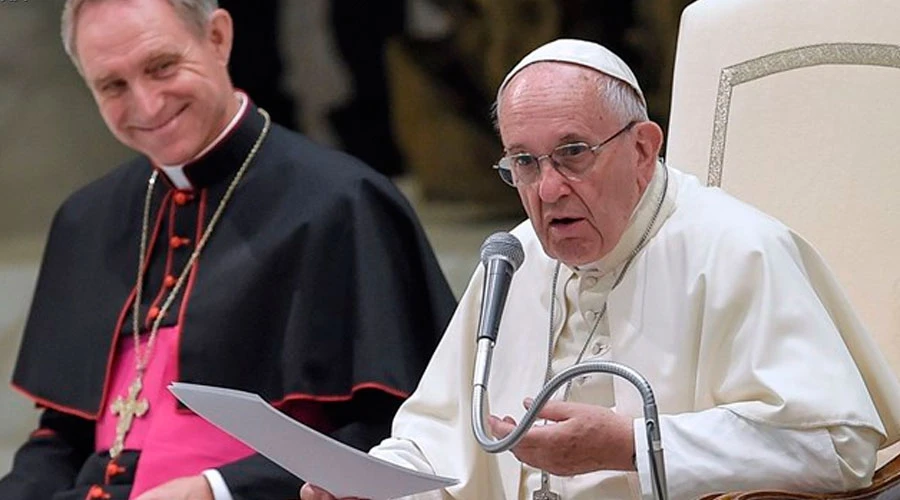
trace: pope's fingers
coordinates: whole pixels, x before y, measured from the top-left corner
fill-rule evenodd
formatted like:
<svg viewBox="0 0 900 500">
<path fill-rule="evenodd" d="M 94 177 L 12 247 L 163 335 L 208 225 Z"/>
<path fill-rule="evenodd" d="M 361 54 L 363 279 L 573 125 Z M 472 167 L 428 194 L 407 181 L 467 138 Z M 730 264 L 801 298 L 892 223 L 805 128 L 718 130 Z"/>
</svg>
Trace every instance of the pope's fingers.
<svg viewBox="0 0 900 500">
<path fill-rule="evenodd" d="M 496 438 L 501 439 L 513 431 L 515 427 L 516 423 L 511 417 L 507 416 L 502 419 L 496 416 L 492 415 L 488 418 L 488 423 L 492 433 Z"/>
<path fill-rule="evenodd" d="M 322 489 L 307 483 L 302 486 L 300 490 L 300 500 L 336 500 L 335 497 L 328 492 Z"/>
<path fill-rule="evenodd" d="M 578 412 L 578 408 L 570 403 L 559 401 L 548 401 L 540 410 L 537 414 L 539 418 L 558 422 L 570 419 L 576 416 Z"/>
</svg>

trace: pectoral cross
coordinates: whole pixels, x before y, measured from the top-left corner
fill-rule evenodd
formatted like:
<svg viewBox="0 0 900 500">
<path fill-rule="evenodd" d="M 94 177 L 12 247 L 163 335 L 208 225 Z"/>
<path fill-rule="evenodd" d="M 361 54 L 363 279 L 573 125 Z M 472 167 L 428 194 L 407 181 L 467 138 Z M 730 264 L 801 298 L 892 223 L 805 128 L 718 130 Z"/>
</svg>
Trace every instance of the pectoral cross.
<svg viewBox="0 0 900 500">
<path fill-rule="evenodd" d="M 130 386 L 127 397 L 124 400 L 120 395 L 110 406 L 111 412 L 118 417 L 116 425 L 116 436 L 113 444 L 109 451 L 111 458 L 115 458 L 123 451 L 125 438 L 131 427 L 135 418 L 144 416 L 149 408 L 149 402 L 145 399 L 138 399 L 138 395 L 142 388 L 142 377 L 138 376 Z"/>
<path fill-rule="evenodd" d="M 561 500 L 560 495 L 550 490 L 549 485 L 549 474 L 545 471 L 541 471 L 541 488 L 533 492 L 532 500 Z"/>
</svg>

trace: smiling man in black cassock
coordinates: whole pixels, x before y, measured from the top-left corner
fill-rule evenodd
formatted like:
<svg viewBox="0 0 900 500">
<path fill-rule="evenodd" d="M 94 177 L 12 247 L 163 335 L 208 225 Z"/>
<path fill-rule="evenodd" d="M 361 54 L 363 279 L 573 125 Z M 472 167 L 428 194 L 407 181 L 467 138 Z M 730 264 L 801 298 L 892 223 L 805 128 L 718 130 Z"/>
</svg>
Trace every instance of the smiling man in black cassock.
<svg viewBox="0 0 900 500">
<path fill-rule="evenodd" d="M 62 17 L 64 46 L 96 99 L 101 115 L 114 136 L 141 155 L 72 195 L 55 215 L 12 383 L 42 409 L 39 427 L 18 451 L 11 472 L 0 481 L 0 498 L 21 500 L 108 499 L 265 499 L 295 497 L 300 481 L 179 405 L 165 387 L 174 380 L 254 391 L 286 413 L 357 448 L 367 449 L 389 434 L 391 418 L 402 400 L 412 391 L 456 304 L 412 209 L 389 181 L 357 160 L 312 144 L 305 138 L 271 123 L 269 115 L 231 85 L 226 69 L 232 40 L 232 18 L 212 0 L 67 0 Z"/>
</svg>

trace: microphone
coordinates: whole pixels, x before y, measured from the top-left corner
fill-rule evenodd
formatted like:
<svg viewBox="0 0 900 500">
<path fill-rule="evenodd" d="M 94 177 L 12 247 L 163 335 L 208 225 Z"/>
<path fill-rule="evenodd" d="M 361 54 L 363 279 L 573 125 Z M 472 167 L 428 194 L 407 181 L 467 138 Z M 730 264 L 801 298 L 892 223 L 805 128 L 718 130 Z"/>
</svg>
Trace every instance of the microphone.
<svg viewBox="0 0 900 500">
<path fill-rule="evenodd" d="M 473 384 L 486 390 L 493 348 L 496 341 L 502 315 L 513 274 L 520 266 L 524 260 L 524 251 L 520 242 L 516 237 L 506 232 L 498 232 L 489 236 L 484 242 L 481 248 L 481 260 L 485 270 L 480 314 L 477 332 L 477 346 Z"/>
<path fill-rule="evenodd" d="M 510 450 L 521 440 L 537 418 L 538 413 L 555 391 L 568 381 L 588 373 L 609 373 L 626 379 L 638 389 L 644 402 L 644 414 L 654 498 L 664 500 L 668 498 L 664 461 L 656 400 L 649 382 L 639 373 L 630 367 L 611 361 L 600 360 L 580 362 L 562 371 L 547 382 L 535 398 L 534 402 L 511 433 L 499 440 L 488 434 L 487 415 L 488 394 L 487 388 L 493 349 L 497 339 L 501 317 L 513 275 L 524 260 L 524 251 L 518 239 L 506 232 L 499 232 L 488 236 L 481 248 L 481 261 L 485 268 L 481 307 L 477 335 L 477 348 L 474 366 L 471 420 L 473 434 L 483 449 L 491 454 Z"/>
</svg>

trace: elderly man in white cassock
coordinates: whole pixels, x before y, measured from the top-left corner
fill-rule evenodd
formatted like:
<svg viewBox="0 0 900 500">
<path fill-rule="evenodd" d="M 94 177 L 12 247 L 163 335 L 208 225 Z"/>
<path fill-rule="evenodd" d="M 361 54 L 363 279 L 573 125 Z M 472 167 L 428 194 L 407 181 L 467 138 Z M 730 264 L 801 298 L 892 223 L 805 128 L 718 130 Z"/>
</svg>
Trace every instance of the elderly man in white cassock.
<svg viewBox="0 0 900 500">
<path fill-rule="evenodd" d="M 644 98 L 631 70 L 615 55 L 596 43 L 559 39 L 535 50 L 514 67 L 500 86 L 497 98 L 497 122 L 505 153 L 496 166 L 504 180 L 517 189 L 529 219 L 511 231 L 523 244 L 526 259 L 512 281 L 494 354 L 489 389 L 492 433 L 507 436 L 548 378 L 582 360 L 612 360 L 632 367 L 648 379 L 656 395 L 670 498 L 692 498 L 712 492 L 759 489 L 823 492 L 847 491 L 870 484 L 876 465 L 876 451 L 899 439 L 900 385 L 832 282 L 825 263 L 789 227 L 716 189 L 704 187 L 696 178 L 664 165 L 658 158 L 664 135 L 658 125 L 648 120 Z M 602 374 L 581 378 L 556 394 L 539 415 L 549 423 L 533 427 L 511 453 L 490 454 L 482 450 L 471 431 L 472 377 L 484 271 L 478 268 L 419 386 L 395 417 L 391 436 L 369 453 L 409 468 L 460 479 L 453 487 L 416 496 L 423 499 L 639 498 L 652 495 L 641 396 L 627 381 Z M 300 492 L 304 500 L 331 498 L 328 493 L 309 485 Z"/>
</svg>

